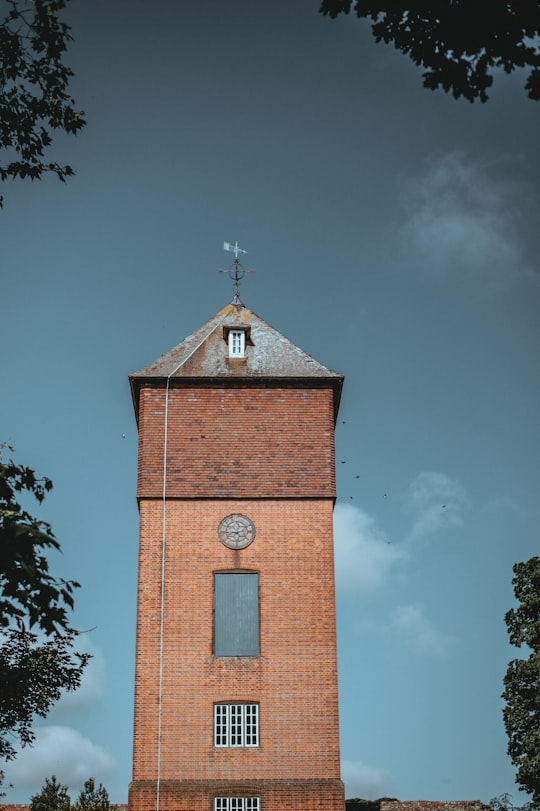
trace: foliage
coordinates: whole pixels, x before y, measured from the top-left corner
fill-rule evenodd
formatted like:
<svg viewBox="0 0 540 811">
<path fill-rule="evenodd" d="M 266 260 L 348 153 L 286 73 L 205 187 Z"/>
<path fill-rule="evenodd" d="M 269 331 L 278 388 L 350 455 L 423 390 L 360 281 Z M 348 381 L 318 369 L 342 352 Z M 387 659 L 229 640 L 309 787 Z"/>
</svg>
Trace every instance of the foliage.
<svg viewBox="0 0 540 811">
<path fill-rule="evenodd" d="M 15 748 L 9 738 L 16 734 L 23 746 L 33 742 L 34 736 L 32 725 L 35 716 L 45 717 L 54 703 L 59 700 L 63 690 L 72 691 L 79 687 L 83 670 L 89 658 L 88 654 L 74 653 L 72 649 L 75 643 L 75 632 L 67 632 L 63 635 L 55 634 L 52 638 L 40 643 L 36 634 L 24 630 L 10 629 L 4 634 L 0 648 L 0 681 L 2 688 L 0 695 L 0 757 L 9 760 L 16 756 Z"/>
<path fill-rule="evenodd" d="M 540 557 L 533 557 L 527 561 L 515 564 L 513 568 L 515 576 L 513 580 L 514 592 L 519 605 L 506 613 L 505 620 L 511 643 L 518 647 L 525 645 L 530 651 L 528 658 L 514 659 L 509 663 L 504 680 L 505 689 L 502 696 L 506 703 L 503 714 L 508 741 L 508 752 L 516 769 L 516 780 L 521 789 L 532 796 L 531 808 L 540 810 Z"/>
<path fill-rule="evenodd" d="M 517 806 L 512 803 L 511 796 L 507 793 L 503 793 L 502 795 L 493 798 L 489 801 L 488 806 L 492 811 L 532 811 L 532 804 L 528 803 L 522 806 Z"/>
<path fill-rule="evenodd" d="M 108 793 L 101 783 L 96 789 L 94 778 L 89 778 L 80 793 L 76 804 L 71 805 L 67 786 L 61 785 L 54 775 L 50 778 L 46 778 L 45 783 L 40 792 L 32 797 L 28 811 L 109 811 L 110 807 Z"/>
<path fill-rule="evenodd" d="M 372 801 L 359 798 L 350 798 L 352 799 L 347 799 L 345 805 L 346 811 L 380 811 L 380 800 L 376 800 Z"/>
<path fill-rule="evenodd" d="M 0 22 L 0 148 L 7 151 L 8 161 L 0 165 L 0 180 L 30 177 L 37 180 L 45 172 L 54 172 L 62 182 L 73 173 L 71 166 L 45 161 L 45 152 L 52 142 L 52 132 L 58 129 L 74 135 L 85 125 L 84 112 L 74 110 L 75 101 L 67 93 L 68 83 L 74 72 L 62 62 L 70 36 L 70 26 L 60 21 L 59 14 L 69 0 L 3 0 L 6 10 Z"/>
<path fill-rule="evenodd" d="M 76 811 L 109 811 L 110 806 L 109 801 L 109 796 L 107 790 L 100 784 L 96 789 L 94 778 L 89 778 L 85 783 L 83 788 L 80 793 L 75 807 Z"/>
<path fill-rule="evenodd" d="M 409 56 L 416 64 L 426 69 L 423 75 L 424 86 L 432 90 L 441 87 L 456 98 L 463 96 L 471 102 L 478 98 L 485 103 L 488 97 L 486 90 L 493 84 L 493 68 L 503 68 L 507 74 L 518 68 L 531 68 L 524 86 L 530 99 L 540 100 L 540 4 L 535 0 L 492 0 L 487 4 L 482 0 L 354 0 L 336 0 L 322 0 L 320 12 L 333 18 L 352 9 L 358 17 L 372 19 L 372 32 L 377 42 L 394 43 L 396 48 Z"/>
<path fill-rule="evenodd" d="M 33 740 L 32 723 L 34 715 L 45 717 L 53 703 L 60 698 L 62 690 L 76 690 L 89 657 L 73 651 L 78 632 L 69 625 L 67 610 L 73 608 L 73 592 L 79 583 L 56 578 L 50 572 L 46 551 L 61 550 L 49 524 L 32 517 L 19 503 L 20 495 L 31 494 L 40 502 L 53 485 L 48 478 L 38 479 L 32 469 L 3 461 L 0 448 L 0 629 L 0 685 L 0 758 L 9 759 L 15 757 L 15 749 L 8 737 L 16 734 L 23 746 Z"/>
<path fill-rule="evenodd" d="M 67 610 L 74 606 L 73 593 L 80 583 L 54 578 L 49 571 L 49 565 L 44 553 L 51 549 L 60 551 L 60 545 L 56 539 L 49 524 L 32 517 L 19 503 L 20 494 L 25 491 L 33 495 L 40 504 L 52 487 L 52 482 L 46 477 L 39 479 L 30 468 L 16 465 L 11 461 L 4 463 L 1 452 L 4 448 L 13 451 L 9 446 L 0 447 L 0 626 L 7 627 L 14 624 L 20 629 L 30 630 L 35 625 L 47 635 L 57 632 L 69 630 Z"/>
<path fill-rule="evenodd" d="M 52 778 L 46 778 L 44 785 L 39 793 L 31 797 L 29 811 L 70 811 L 70 800 L 66 786 L 64 786 L 57 782 L 56 778 L 53 774 Z"/>
</svg>

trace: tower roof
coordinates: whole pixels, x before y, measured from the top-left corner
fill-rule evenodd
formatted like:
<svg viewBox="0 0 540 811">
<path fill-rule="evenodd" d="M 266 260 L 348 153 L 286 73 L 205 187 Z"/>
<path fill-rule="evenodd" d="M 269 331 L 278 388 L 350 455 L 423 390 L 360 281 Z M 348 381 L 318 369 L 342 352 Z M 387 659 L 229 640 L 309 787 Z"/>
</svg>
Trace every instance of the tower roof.
<svg viewBox="0 0 540 811">
<path fill-rule="evenodd" d="M 159 380 L 182 381 L 194 380 L 203 381 L 253 381 L 273 379 L 279 381 L 325 381 L 333 386 L 335 409 L 337 413 L 343 379 L 342 375 L 325 367 L 290 341 L 253 312 L 248 310 L 242 305 L 233 303 L 228 305 L 211 319 L 173 348 L 146 367 L 130 375 L 134 404 L 137 412 L 139 390 L 142 383 Z M 242 330 L 245 335 L 246 352 L 243 357 L 230 357 L 228 349 L 228 333 L 232 330 Z"/>
</svg>

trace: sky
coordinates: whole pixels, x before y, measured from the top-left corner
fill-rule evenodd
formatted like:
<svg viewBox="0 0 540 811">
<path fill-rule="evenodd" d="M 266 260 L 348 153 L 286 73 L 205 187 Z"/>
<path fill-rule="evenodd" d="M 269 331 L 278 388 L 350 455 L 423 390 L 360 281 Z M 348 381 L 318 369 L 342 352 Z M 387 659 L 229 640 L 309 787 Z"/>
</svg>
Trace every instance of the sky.
<svg viewBox="0 0 540 811">
<path fill-rule="evenodd" d="M 138 439 L 127 377 L 173 347 L 232 300 L 233 289 L 224 273 L 233 258 L 221 249 L 226 239 L 246 249 L 242 302 L 317 360 L 346 376 L 336 431 L 337 487 L 335 530 L 342 772 L 347 797 L 485 801 L 506 791 L 519 801 L 502 721 L 502 680 L 508 661 L 520 653 L 509 645 L 503 616 L 513 603 L 512 564 L 538 554 L 540 443 L 539 105 L 526 98 L 523 75 L 497 76 L 488 104 L 473 104 L 422 88 L 420 70 L 391 47 L 373 43 L 367 22 L 345 17 L 333 21 L 318 14 L 318 0 L 185 3 L 172 0 L 72 0 L 66 16 L 74 37 L 67 60 L 76 75 L 70 89 L 89 122 L 79 136 L 58 138 L 53 157 L 74 167 L 76 176 L 63 185 L 56 178 L 5 184 L 1 228 L 0 439 L 16 447 L 15 460 L 54 480 L 54 490 L 35 514 L 51 523 L 64 551 L 50 560 L 54 573 L 80 581 L 74 621 L 92 658 L 82 687 L 36 724 L 36 742 L 6 768 L 7 802 L 26 802 L 53 773 L 76 794 L 89 775 L 106 786 L 113 802 L 126 802 L 131 769 L 138 515 L 135 494 Z"/>
</svg>

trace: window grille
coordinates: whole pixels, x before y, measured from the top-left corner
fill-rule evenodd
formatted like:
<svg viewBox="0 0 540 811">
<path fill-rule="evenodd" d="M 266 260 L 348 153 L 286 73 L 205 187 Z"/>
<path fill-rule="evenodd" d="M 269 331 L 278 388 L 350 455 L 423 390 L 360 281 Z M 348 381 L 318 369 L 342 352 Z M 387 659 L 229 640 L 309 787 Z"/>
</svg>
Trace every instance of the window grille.
<svg viewBox="0 0 540 811">
<path fill-rule="evenodd" d="M 259 709 L 258 704 L 215 704 L 214 709 L 214 743 L 216 747 L 258 747 L 259 733 Z"/>
<path fill-rule="evenodd" d="M 260 811 L 260 797 L 245 797 L 241 798 L 235 797 L 216 797 L 214 801 L 214 811 Z"/>
<path fill-rule="evenodd" d="M 229 357 L 244 357 L 245 347 L 245 332 L 242 330 L 230 330 L 228 335 L 229 349 Z"/>
</svg>

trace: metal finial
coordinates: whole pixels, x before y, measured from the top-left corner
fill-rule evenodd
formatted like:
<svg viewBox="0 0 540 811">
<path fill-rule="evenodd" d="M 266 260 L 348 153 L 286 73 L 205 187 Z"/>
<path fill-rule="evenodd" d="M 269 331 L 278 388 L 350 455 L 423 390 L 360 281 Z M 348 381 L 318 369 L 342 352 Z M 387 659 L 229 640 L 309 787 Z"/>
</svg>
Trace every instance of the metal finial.
<svg viewBox="0 0 540 811">
<path fill-rule="evenodd" d="M 250 270 L 243 267 L 238 258 L 238 254 L 246 254 L 247 252 L 239 247 L 236 240 L 235 243 L 225 242 L 223 243 L 224 250 L 232 252 L 235 254 L 234 262 L 228 270 L 221 269 L 217 272 L 223 273 L 227 273 L 233 282 L 234 290 L 233 304 L 237 305 L 241 303 L 239 295 L 239 283 L 246 273 L 254 273 L 256 270 Z"/>
</svg>

